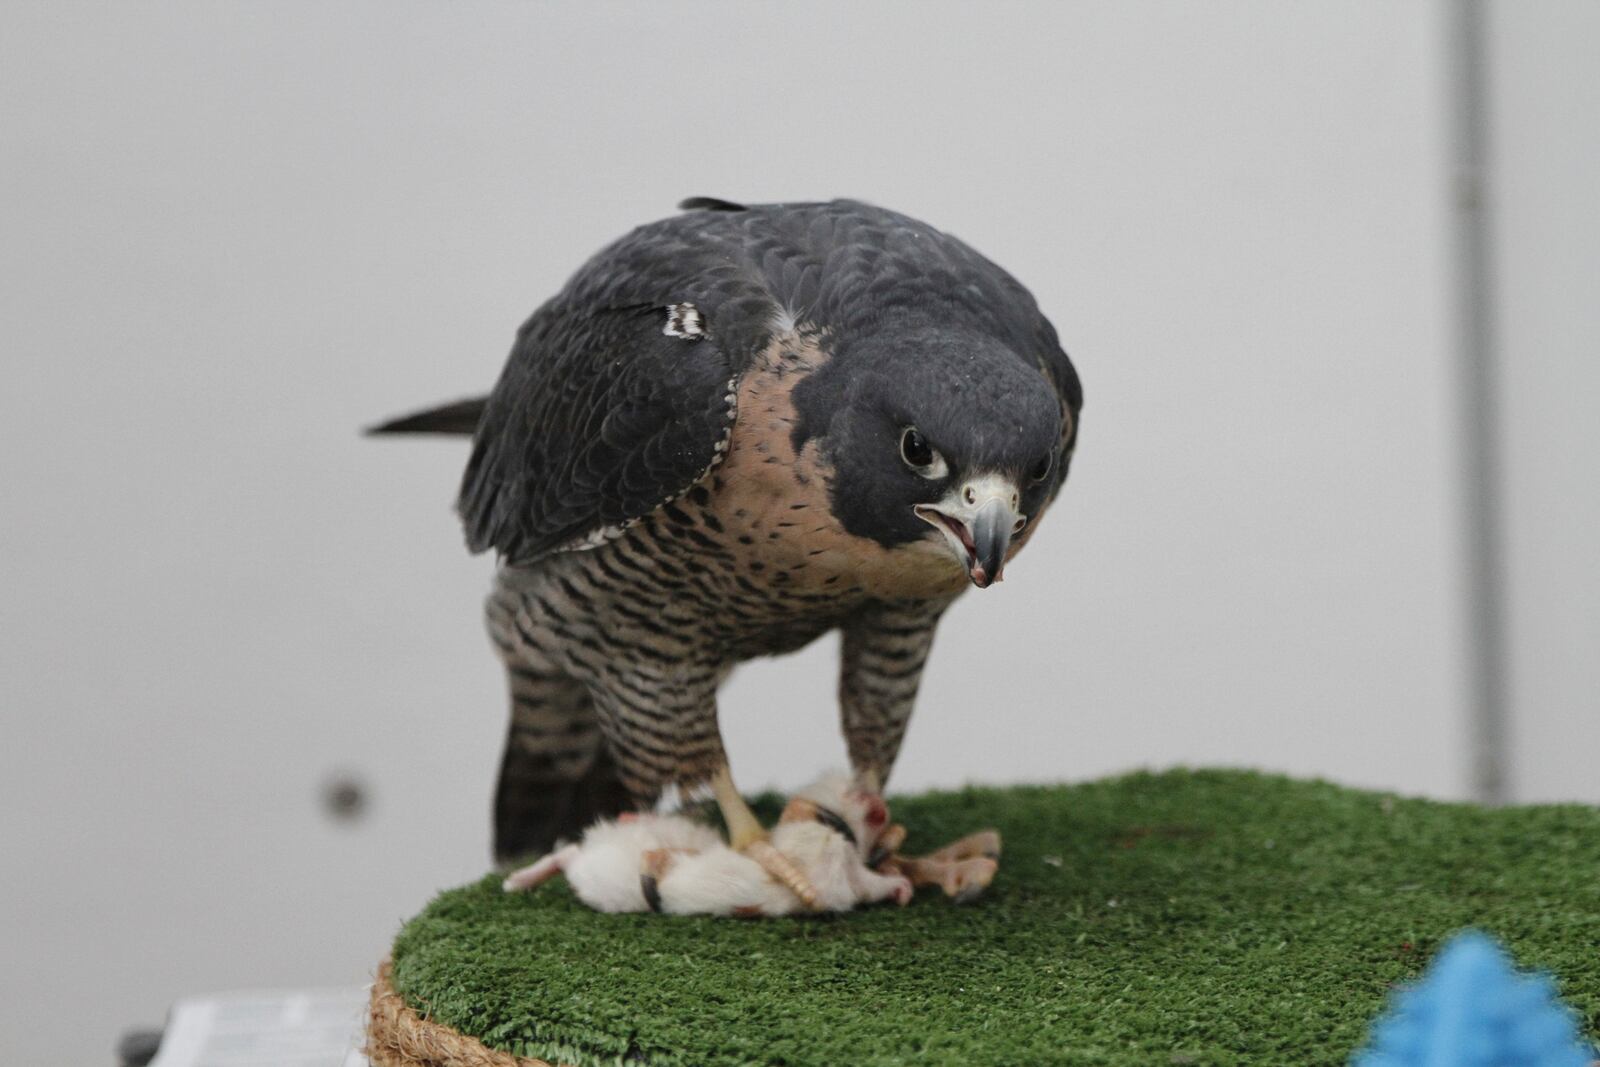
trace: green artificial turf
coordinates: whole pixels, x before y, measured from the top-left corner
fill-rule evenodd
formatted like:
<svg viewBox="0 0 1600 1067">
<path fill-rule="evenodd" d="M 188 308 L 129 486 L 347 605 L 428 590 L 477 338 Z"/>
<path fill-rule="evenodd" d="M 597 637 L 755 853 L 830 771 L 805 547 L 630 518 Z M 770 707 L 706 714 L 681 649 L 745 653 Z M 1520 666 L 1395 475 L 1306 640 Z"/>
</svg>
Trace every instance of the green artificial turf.
<svg viewBox="0 0 1600 1067">
<path fill-rule="evenodd" d="M 495 877 L 441 895 L 403 929 L 394 945 L 393 983 L 413 1006 L 498 1048 L 570 1064 L 784 1065 L 997 1064 L 1336 1064 L 1359 1046 L 1392 985 L 1416 974 L 1447 935 L 1471 924 L 1502 938 L 1521 965 L 1551 970 L 1590 1036 L 1600 1024 L 1600 811 L 1576 806 L 1483 810 L 1235 771 L 1173 771 L 1060 787 L 976 789 L 891 800 L 894 816 L 912 829 L 911 852 L 992 824 L 1003 831 L 1006 851 L 994 887 L 977 903 L 958 907 L 927 889 L 905 910 L 883 905 L 836 918 L 729 920 L 590 913 L 558 882 L 525 896 L 504 896 Z"/>
</svg>

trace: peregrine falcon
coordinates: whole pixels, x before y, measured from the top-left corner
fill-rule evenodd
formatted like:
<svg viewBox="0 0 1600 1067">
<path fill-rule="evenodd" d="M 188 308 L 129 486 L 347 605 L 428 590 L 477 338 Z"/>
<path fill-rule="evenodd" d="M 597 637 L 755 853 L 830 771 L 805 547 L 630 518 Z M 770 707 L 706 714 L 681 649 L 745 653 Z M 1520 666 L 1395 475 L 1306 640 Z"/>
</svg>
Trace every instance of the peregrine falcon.
<svg viewBox="0 0 1600 1067">
<path fill-rule="evenodd" d="M 918 220 L 857 201 L 747 205 L 693 197 L 676 216 L 639 227 L 598 253 L 522 325 L 493 393 L 385 423 L 376 432 L 472 433 L 473 445 L 456 504 L 473 552 L 496 551 L 500 564 L 486 608 L 489 635 L 508 672 L 511 712 L 494 809 L 494 851 L 502 862 L 545 851 L 602 817 L 655 802 L 665 790 L 711 788 L 737 848 L 760 842 L 763 831 L 736 791 L 717 725 L 717 687 L 742 660 L 796 650 L 833 629 L 843 634 L 839 703 L 850 763 L 864 789 L 881 790 L 895 762 L 940 616 L 968 586 L 989 587 L 1034 531 L 1065 480 L 1077 438 L 1082 386 L 1052 327 L 1020 282 L 960 241 Z"/>
</svg>

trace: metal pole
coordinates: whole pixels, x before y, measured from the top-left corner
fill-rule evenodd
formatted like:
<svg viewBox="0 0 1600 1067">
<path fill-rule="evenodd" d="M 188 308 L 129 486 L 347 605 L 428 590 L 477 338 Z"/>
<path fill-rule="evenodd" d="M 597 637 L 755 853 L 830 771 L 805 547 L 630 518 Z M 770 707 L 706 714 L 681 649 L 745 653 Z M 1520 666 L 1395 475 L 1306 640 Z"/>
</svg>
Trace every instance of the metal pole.
<svg viewBox="0 0 1600 1067">
<path fill-rule="evenodd" d="M 1500 427 L 1498 406 L 1492 234 L 1489 217 L 1489 139 L 1485 0 L 1453 0 L 1450 11 L 1451 96 L 1455 175 L 1454 250 L 1463 478 L 1463 490 L 1470 685 L 1471 787 L 1477 800 L 1499 804 L 1508 798 L 1508 697 L 1501 506 Z"/>
</svg>

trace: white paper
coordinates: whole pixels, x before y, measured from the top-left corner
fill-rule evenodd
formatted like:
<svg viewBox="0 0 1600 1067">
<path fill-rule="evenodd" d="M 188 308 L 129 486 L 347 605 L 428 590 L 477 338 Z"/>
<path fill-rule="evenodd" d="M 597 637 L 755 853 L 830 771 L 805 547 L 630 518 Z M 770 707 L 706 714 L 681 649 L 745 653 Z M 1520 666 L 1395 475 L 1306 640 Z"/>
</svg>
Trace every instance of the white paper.
<svg viewBox="0 0 1600 1067">
<path fill-rule="evenodd" d="M 366 1057 L 361 1053 L 368 996 L 367 988 L 236 993 L 187 998 L 177 1003 L 171 1011 L 159 1051 L 150 1067 L 369 1067 Z"/>
</svg>

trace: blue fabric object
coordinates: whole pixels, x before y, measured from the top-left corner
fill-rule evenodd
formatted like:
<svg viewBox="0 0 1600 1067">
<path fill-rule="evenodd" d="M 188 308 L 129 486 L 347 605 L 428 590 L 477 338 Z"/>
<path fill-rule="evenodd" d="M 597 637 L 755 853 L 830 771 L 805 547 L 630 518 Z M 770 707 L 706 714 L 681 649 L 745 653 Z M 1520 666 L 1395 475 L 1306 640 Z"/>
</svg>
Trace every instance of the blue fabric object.
<svg viewBox="0 0 1600 1067">
<path fill-rule="evenodd" d="M 1418 982 L 1395 993 L 1390 1013 L 1375 1024 L 1368 1047 L 1354 1057 L 1353 1067 L 1590 1067 L 1597 1059 L 1596 1051 L 1583 1042 L 1573 1015 L 1560 1001 L 1553 981 L 1547 975 L 1518 975 L 1497 942 L 1477 931 L 1467 931 L 1450 940 Z"/>
</svg>

